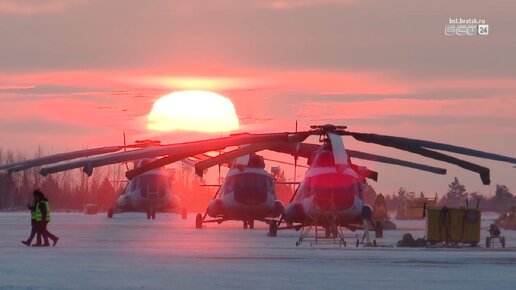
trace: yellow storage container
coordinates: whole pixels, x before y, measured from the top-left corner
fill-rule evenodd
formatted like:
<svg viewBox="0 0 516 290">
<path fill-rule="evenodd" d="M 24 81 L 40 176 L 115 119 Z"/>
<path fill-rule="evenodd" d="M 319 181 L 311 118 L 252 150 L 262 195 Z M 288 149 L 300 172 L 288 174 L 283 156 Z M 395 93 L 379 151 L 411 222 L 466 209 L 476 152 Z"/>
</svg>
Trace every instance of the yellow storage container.
<svg viewBox="0 0 516 290">
<path fill-rule="evenodd" d="M 437 196 L 434 198 L 427 198 L 423 196 L 415 197 L 415 193 L 409 193 L 406 199 L 402 203 L 398 209 L 397 213 L 396 218 L 402 220 L 408 220 L 425 219 L 423 214 L 425 205 L 426 203 L 426 207 L 435 207 L 437 200 Z"/>
<path fill-rule="evenodd" d="M 460 242 L 473 244 L 477 244 L 480 240 L 480 226 L 481 214 L 480 210 L 475 209 L 455 208 L 428 208 L 426 214 L 426 240 L 432 243 L 439 242 Z"/>
</svg>

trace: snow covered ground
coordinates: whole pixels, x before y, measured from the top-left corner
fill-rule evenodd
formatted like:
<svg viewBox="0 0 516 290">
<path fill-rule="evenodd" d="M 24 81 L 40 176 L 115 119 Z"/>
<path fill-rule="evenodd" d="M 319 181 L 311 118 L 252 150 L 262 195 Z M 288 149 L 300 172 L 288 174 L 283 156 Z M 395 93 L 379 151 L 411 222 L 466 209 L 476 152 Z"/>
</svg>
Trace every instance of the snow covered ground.
<svg viewBox="0 0 516 290">
<path fill-rule="evenodd" d="M 148 221 L 142 213 L 121 214 L 111 221 L 104 214 L 88 215 L 77 213 L 55 213 L 49 229 L 61 238 L 56 248 L 29 248 L 19 243 L 29 235 L 29 212 L 0 213 L 0 289 L 493 289 L 516 289 L 516 232 L 502 231 L 508 240 L 506 249 L 484 249 L 484 241 L 488 226 L 495 215 L 487 215 L 483 221 L 481 247 L 454 249 L 423 249 L 391 247 L 408 231 L 416 238 L 424 236 L 424 221 L 395 221 L 401 230 L 385 231 L 385 237 L 379 243 L 386 247 L 370 248 L 340 247 L 327 245 L 310 247 L 308 242 L 296 248 L 297 231 L 280 231 L 277 238 L 267 238 L 265 225 L 258 225 L 256 230 L 241 230 L 241 223 L 209 224 L 202 230 L 194 230 L 194 214 L 184 221 L 174 214 L 160 214 L 155 221 Z"/>
</svg>

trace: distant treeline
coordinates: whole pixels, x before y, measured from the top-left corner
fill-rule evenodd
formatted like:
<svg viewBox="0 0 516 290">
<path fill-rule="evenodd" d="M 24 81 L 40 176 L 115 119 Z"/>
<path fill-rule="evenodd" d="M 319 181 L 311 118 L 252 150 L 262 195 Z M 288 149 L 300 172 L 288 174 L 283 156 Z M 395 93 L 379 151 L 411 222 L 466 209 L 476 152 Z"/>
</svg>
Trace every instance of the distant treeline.
<svg viewBox="0 0 516 290">
<path fill-rule="evenodd" d="M 39 174 L 40 168 L 34 168 L 10 174 L 0 174 L 0 210 L 15 210 L 26 209 L 26 205 L 32 201 L 32 191 L 37 188 L 41 189 L 44 192 L 51 202 L 53 209 L 64 210 L 82 210 L 86 203 L 96 203 L 100 205 L 102 209 L 107 209 L 114 201 L 125 185 L 125 183 L 119 181 L 125 179 L 124 175 L 123 165 L 113 165 L 94 170 L 93 174 L 90 178 L 79 170 L 69 171 L 49 175 L 44 177 Z M 28 156 L 20 154 L 16 155 L 11 151 L 5 151 L 0 148 L 0 164 L 16 162 L 39 157 L 44 155 L 41 150 L 32 156 Z"/>
<path fill-rule="evenodd" d="M 466 187 L 460 183 L 457 177 L 449 184 L 449 190 L 443 194 L 432 193 L 434 194 L 427 194 L 423 192 L 416 194 L 412 192 L 408 192 L 404 187 L 400 187 L 396 193 L 385 195 L 388 209 L 393 211 L 398 209 L 405 200 L 410 197 L 420 197 L 433 198 L 437 196 L 438 199 L 437 204 L 441 206 L 456 207 L 466 207 L 466 199 L 469 199 L 469 207 L 476 207 L 478 200 L 480 209 L 484 210 L 504 212 L 508 210 L 510 205 L 516 205 L 516 198 L 505 185 L 496 185 L 496 190 L 494 195 L 490 197 L 486 197 L 475 192 L 467 192 Z"/>
</svg>

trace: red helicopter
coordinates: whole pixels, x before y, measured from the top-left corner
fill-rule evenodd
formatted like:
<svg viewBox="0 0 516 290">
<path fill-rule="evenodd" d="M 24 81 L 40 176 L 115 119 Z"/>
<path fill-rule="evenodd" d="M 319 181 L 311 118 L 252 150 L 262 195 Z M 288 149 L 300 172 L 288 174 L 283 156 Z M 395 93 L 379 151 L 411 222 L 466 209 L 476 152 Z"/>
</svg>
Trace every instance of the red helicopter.
<svg viewBox="0 0 516 290">
<path fill-rule="evenodd" d="M 365 178 L 377 179 L 377 173 L 366 168 L 353 164 L 350 157 L 371 160 L 405 166 L 439 174 L 446 174 L 446 169 L 350 150 L 346 150 L 341 136 L 351 136 L 360 141 L 392 147 L 442 161 L 454 164 L 466 169 L 479 173 L 483 184 L 490 184 L 489 169 L 433 150 L 434 149 L 500 161 L 514 163 L 516 159 L 500 155 L 457 146 L 429 141 L 382 135 L 362 133 L 347 131 L 345 126 L 324 125 L 311 127 L 311 135 L 318 135 L 322 145 L 307 144 L 303 143 L 280 146 L 274 146 L 268 150 L 292 154 L 296 159 L 300 156 L 308 159 L 309 168 L 278 223 L 270 223 L 269 236 L 276 236 L 279 224 L 284 221 L 290 224 L 287 228 L 293 228 L 302 229 L 297 245 L 301 244 L 313 228 L 321 227 L 325 228 L 325 237 L 345 243 L 341 227 L 345 227 L 354 230 L 360 228 L 364 229 L 364 237 L 367 241 L 366 245 L 374 245 L 375 241 L 371 242 L 369 234 L 369 227 L 374 227 L 377 236 L 383 236 L 380 223 L 372 224 L 373 211 L 371 206 L 364 203 L 362 194 Z M 316 232 L 316 244 L 318 238 Z"/>
</svg>

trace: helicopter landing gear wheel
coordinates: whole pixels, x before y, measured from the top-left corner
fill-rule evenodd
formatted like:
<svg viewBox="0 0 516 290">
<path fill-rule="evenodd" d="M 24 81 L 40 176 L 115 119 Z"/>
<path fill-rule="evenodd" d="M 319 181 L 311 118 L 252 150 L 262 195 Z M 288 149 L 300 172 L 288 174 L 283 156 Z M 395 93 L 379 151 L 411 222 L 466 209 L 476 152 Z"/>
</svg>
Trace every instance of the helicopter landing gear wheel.
<svg viewBox="0 0 516 290">
<path fill-rule="evenodd" d="M 276 222 L 277 221 L 271 220 L 269 224 L 269 229 L 268 236 L 271 237 L 276 237 L 277 235 L 278 226 Z"/>
<path fill-rule="evenodd" d="M 184 221 L 185 220 L 187 219 L 187 215 L 188 213 L 185 207 L 184 206 L 181 210 L 181 217 Z"/>
<path fill-rule="evenodd" d="M 110 219 L 112 219 L 114 214 L 114 212 L 112 208 L 109 208 L 107 213 L 107 217 Z"/>
<path fill-rule="evenodd" d="M 199 212 L 196 216 L 196 220 L 195 225 L 196 229 L 201 229 L 202 227 L 203 222 L 203 218 L 201 214 Z"/>
</svg>

